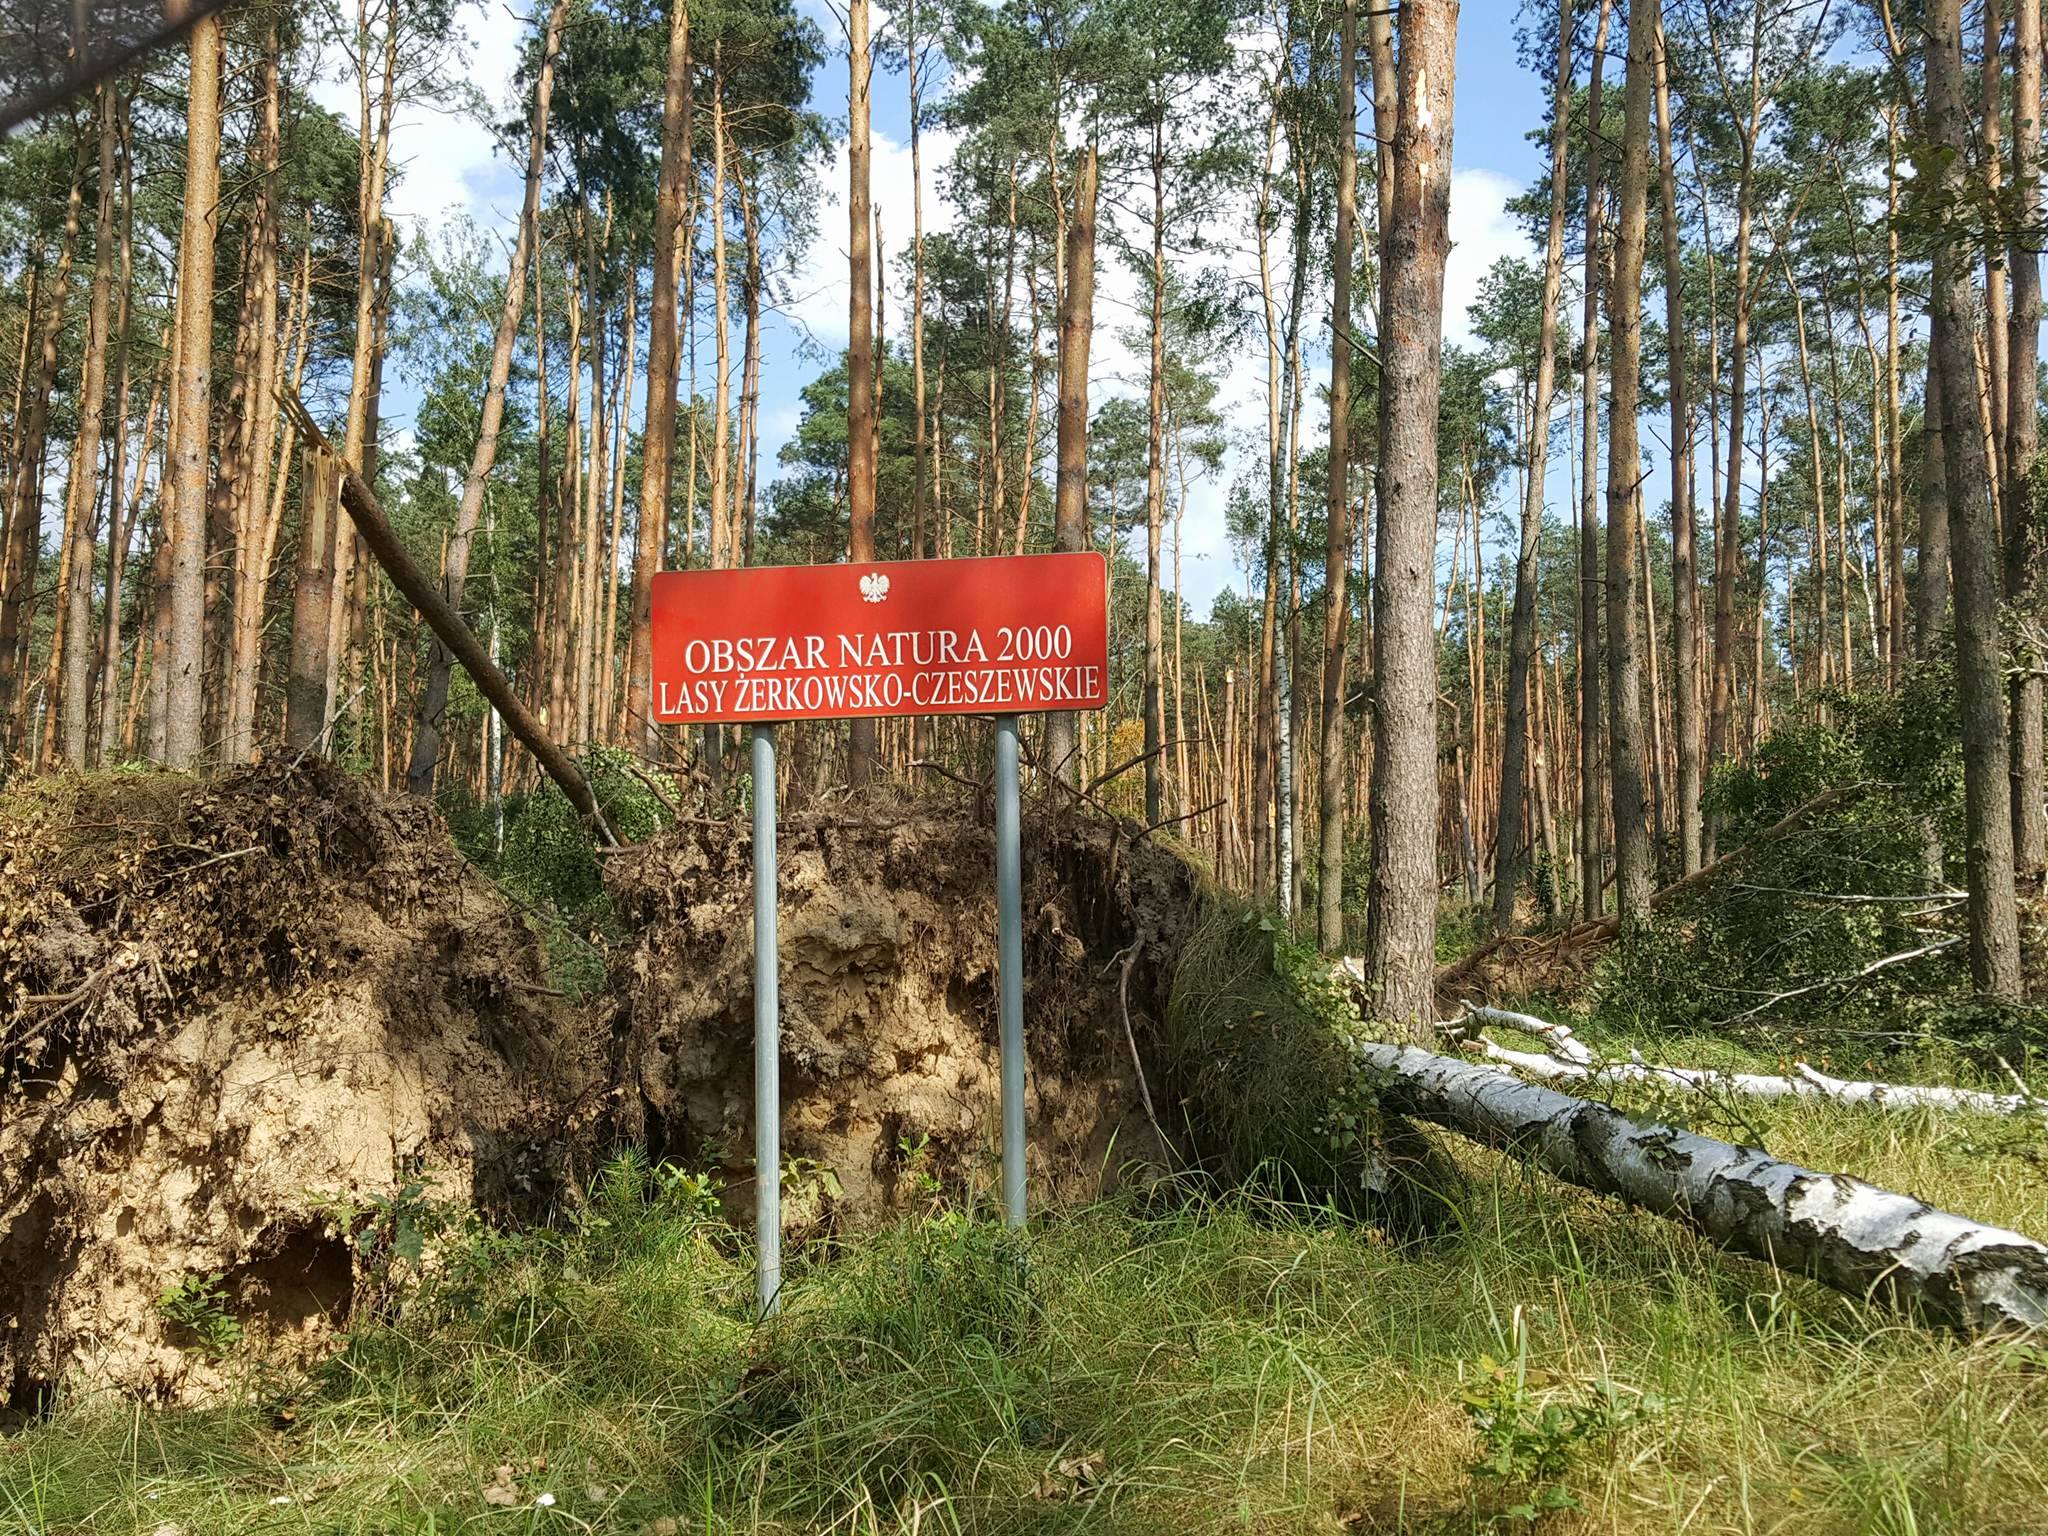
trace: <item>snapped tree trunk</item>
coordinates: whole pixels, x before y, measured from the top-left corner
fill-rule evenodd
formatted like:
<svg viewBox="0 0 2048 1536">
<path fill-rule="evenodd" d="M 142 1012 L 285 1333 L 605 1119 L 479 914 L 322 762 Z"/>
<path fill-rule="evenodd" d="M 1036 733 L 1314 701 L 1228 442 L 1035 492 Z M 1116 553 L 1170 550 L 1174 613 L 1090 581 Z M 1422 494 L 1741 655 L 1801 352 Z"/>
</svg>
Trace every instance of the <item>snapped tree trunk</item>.
<svg viewBox="0 0 2048 1536">
<path fill-rule="evenodd" d="M 301 402 L 294 397 L 283 404 L 314 454 L 333 466 L 325 473 L 339 479 L 340 505 L 347 511 L 368 552 L 379 562 L 393 583 L 476 682 L 479 690 L 604 844 L 617 843 L 582 772 L 525 707 L 503 672 L 491 662 L 486 648 L 447 601 L 438 583 L 412 561 L 369 485 L 352 465 L 339 458 Z"/>
<path fill-rule="evenodd" d="M 447 547 L 442 584 L 448 605 L 460 613 L 471 550 L 495 461 L 507 387 L 526 285 L 526 269 L 534 248 L 554 65 L 567 12 L 567 0 L 555 0 L 546 25 L 543 53 L 535 88 L 524 199 L 509 265 L 476 443 Z M 444 643 L 436 642 L 419 702 L 407 775 L 407 791 L 418 796 L 432 794 L 454 655 Z M 666 477 L 666 437 L 648 432 L 646 472 Z M 669 389 L 667 402 L 672 420 L 674 380 L 674 330 L 672 308 L 668 327 Z M 654 346 L 659 348 L 664 333 L 658 306 L 654 322 Z M 659 305 L 662 266 L 658 242 L 655 293 Z M 676 13 L 687 18 L 686 0 L 678 0 Z M 650 392 L 650 414 L 660 401 Z M 687 44 L 687 19 L 680 24 Z"/>
</svg>

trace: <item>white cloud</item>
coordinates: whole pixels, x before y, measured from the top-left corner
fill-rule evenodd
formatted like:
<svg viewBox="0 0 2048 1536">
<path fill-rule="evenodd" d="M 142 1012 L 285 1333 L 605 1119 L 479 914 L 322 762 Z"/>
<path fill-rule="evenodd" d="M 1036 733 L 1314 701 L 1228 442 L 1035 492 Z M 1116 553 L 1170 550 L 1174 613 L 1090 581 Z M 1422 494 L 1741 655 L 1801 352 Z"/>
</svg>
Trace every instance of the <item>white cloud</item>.
<svg viewBox="0 0 2048 1536">
<path fill-rule="evenodd" d="M 1496 171 L 1477 168 L 1453 171 L 1449 224 L 1452 246 L 1445 273 L 1444 340 L 1469 347 L 1473 342 L 1469 312 L 1478 299 L 1482 281 L 1495 262 L 1505 256 L 1534 259 L 1540 255 L 1505 205 L 1524 190 L 1517 181 Z"/>
</svg>

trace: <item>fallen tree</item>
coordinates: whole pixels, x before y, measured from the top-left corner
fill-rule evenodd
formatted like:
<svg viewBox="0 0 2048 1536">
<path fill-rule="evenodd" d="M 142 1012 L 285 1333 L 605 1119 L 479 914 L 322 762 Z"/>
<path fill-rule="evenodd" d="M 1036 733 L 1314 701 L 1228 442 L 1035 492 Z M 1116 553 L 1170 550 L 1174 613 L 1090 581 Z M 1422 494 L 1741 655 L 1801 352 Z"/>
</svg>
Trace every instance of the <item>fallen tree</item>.
<svg viewBox="0 0 2048 1536">
<path fill-rule="evenodd" d="M 1765 1099 L 1808 1097 L 1880 1108 L 1928 1108 L 2010 1115 L 2028 1112 L 2048 1113 L 2048 1102 L 2026 1092 L 1996 1093 L 1944 1085 L 1905 1084 L 1836 1078 L 1797 1060 L 1788 1074 L 1747 1073 L 1649 1063 L 1633 1050 L 1627 1062 L 1599 1061 L 1568 1027 L 1535 1016 L 1491 1007 L 1470 1007 L 1462 1019 L 1438 1028 L 1493 1061 L 1540 1080 L 1564 1080 L 1594 1083 L 1649 1082 L 1702 1094 L 1726 1094 Z M 1551 1052 L 1547 1056 L 1498 1046 L 1477 1031 L 1482 1024 L 1492 1024 L 1544 1038 Z"/>
<path fill-rule="evenodd" d="M 1606 942 L 1619 935 L 1619 916 L 1611 914 L 1546 934 L 1526 935 L 1509 932 L 1498 934 L 1437 971 L 1435 983 L 1439 999 L 1453 999 L 1477 986 L 1482 993 L 1485 969 L 1506 953 L 1518 951 L 1555 960 Z M 1653 893 L 1650 904 L 1653 912 L 1714 882 L 1754 850 L 1794 832 L 1816 815 L 1856 799 L 1866 786 L 1850 785 L 1830 789 L 1803 802 L 1752 839 Z"/>
<path fill-rule="evenodd" d="M 1358 1041 L 1353 1048 L 1374 1077 L 1381 1104 L 1393 1112 L 1434 1123 L 1533 1162 L 1561 1180 L 1689 1224 L 1719 1246 L 1966 1331 L 2048 1327 L 2048 1246 L 2014 1232 L 1988 1227 L 1845 1175 L 1825 1174 L 1683 1129 L 1637 1122 L 1616 1109 L 1527 1082 L 1496 1068 L 1409 1047 Z"/>
<path fill-rule="evenodd" d="M 1633 1052 L 1628 1062 L 1566 1061 L 1554 1056 L 1511 1050 L 1482 1037 L 1469 1043 L 1487 1059 L 1539 1080 L 1583 1082 L 1592 1085 L 1639 1081 L 1704 1095 L 1724 1094 L 1763 1099 L 1806 1097 L 1882 1108 L 1932 1108 L 2009 1115 L 2027 1112 L 2048 1113 L 2048 1102 L 2018 1093 L 2003 1094 L 1939 1085 L 1916 1085 L 1839 1079 L 1823 1073 L 1804 1062 L 1795 1062 L 1790 1074 L 1758 1074 L 1652 1064 Z"/>
<path fill-rule="evenodd" d="M 517 740 L 526 747 L 605 846 L 619 843 L 597 803 L 587 777 L 520 700 L 509 679 L 490 659 L 485 647 L 444 594 L 440 586 L 414 562 L 388 520 L 376 496 L 355 467 L 340 456 L 296 395 L 280 393 L 280 404 L 311 447 L 335 460 L 339 467 L 341 501 L 369 550 L 402 594 L 411 602 L 449 654 L 466 670 Z"/>
</svg>

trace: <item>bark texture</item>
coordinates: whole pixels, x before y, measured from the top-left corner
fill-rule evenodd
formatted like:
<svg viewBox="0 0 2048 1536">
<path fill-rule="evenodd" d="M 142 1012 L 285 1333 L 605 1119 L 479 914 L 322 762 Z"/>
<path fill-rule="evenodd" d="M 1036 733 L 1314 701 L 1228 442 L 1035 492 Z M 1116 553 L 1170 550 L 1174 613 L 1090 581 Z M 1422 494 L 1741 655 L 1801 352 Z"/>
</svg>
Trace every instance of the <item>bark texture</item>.
<svg viewBox="0 0 2048 1536">
<path fill-rule="evenodd" d="M 1606 602 L 1609 761 L 1618 911 L 1624 930 L 1647 925 L 1655 882 L 1654 851 L 1646 818 L 1639 583 L 1647 578 L 1638 565 L 1641 479 L 1638 410 L 1641 356 L 1641 288 L 1646 235 L 1652 62 L 1658 9 L 1656 0 L 1629 0 L 1627 77 L 1624 92 L 1624 131 L 1609 325 L 1612 374 L 1607 491 Z"/>
<path fill-rule="evenodd" d="M 1344 692 L 1349 609 L 1346 578 L 1350 559 L 1350 374 L 1352 363 L 1351 288 L 1356 217 L 1356 57 L 1357 0 L 1346 0 L 1340 32 L 1337 204 L 1333 246 L 1332 345 L 1325 570 L 1327 586 L 1324 623 L 1319 799 L 1318 935 L 1325 952 L 1339 949 L 1343 941 L 1343 876 L 1345 859 Z"/>
<path fill-rule="evenodd" d="M 1977 398 L 1972 289 L 1966 232 L 1951 226 L 1936 251 L 1932 299 L 1936 316 L 1935 346 L 1947 416 L 1946 461 L 1951 517 L 1951 555 L 1955 588 L 1955 656 L 1961 714 L 1972 974 L 1979 993 L 1996 1000 L 2017 1003 L 2023 996 L 2015 890 L 2006 698 L 1998 620 L 2001 587 L 1987 448 L 1967 403 Z M 1968 122 L 1962 99 L 1961 0 L 1932 0 L 1928 13 L 1927 76 L 1931 153 L 1923 171 L 1949 211 L 1965 206 Z"/>
<path fill-rule="evenodd" d="M 1366 1064 L 1383 1075 L 1379 1093 L 1385 1106 L 1524 1157 L 1567 1182 L 1685 1222 L 1721 1247 L 1803 1274 L 1854 1296 L 1875 1296 L 1934 1321 L 1969 1330 L 2048 1327 L 2048 1247 L 2018 1233 L 1982 1225 L 1844 1175 L 1826 1174 L 1676 1127 L 1639 1123 L 1617 1110 L 1519 1080 L 1497 1069 L 1408 1047 L 1361 1042 L 1356 1048 Z"/>
<path fill-rule="evenodd" d="M 1391 223 L 1383 233 L 1387 296 L 1382 388 L 1387 402 L 1384 504 L 1376 539 L 1374 772 L 1370 802 L 1373 861 L 1368 907 L 1367 980 L 1376 1016 L 1420 1039 L 1433 1028 L 1437 809 L 1437 661 L 1432 617 L 1437 509 L 1441 323 L 1448 230 L 1457 0 L 1412 0 L 1403 10 Z"/>
</svg>

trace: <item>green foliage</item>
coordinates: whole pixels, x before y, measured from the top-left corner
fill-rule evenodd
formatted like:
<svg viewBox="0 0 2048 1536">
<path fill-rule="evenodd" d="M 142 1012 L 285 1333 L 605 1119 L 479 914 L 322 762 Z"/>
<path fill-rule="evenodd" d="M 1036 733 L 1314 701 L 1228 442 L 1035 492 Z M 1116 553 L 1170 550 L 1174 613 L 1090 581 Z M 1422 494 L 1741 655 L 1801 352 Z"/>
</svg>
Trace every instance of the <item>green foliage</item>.
<svg viewBox="0 0 2048 1536">
<path fill-rule="evenodd" d="M 1912 673 L 1899 692 L 1831 697 L 1822 720 L 1784 726 L 1760 744 L 1752 759 L 1719 768 L 1707 789 L 1706 809 L 1719 823 L 1722 849 L 1748 849 L 1721 879 L 1663 908 L 1653 929 L 1614 945 L 1596 972 L 1595 1011 L 1619 1025 L 1660 1030 L 1698 1030 L 1737 1025 L 1801 1043 L 1836 1038 L 1898 1044 L 1939 1038 L 2006 1045 L 2039 1029 L 2037 1020 L 1972 1004 L 1962 943 L 1871 969 L 1878 962 L 1955 939 L 1963 932 L 1960 788 L 1952 677 L 1945 667 L 1930 664 Z M 1760 835 L 1794 810 L 1832 790 L 1843 795 L 1779 838 Z"/>
<path fill-rule="evenodd" d="M 1361 1138 L 1369 1136 L 1374 1116 L 1372 1097 L 1344 1039 L 1357 1020 L 1327 979 L 1313 949 L 1290 940 L 1278 915 L 1218 900 L 1197 921 L 1182 952 L 1167 1010 L 1161 1059 L 1171 1098 L 1181 1105 L 1188 1139 L 1211 1170 L 1233 1184 L 1254 1183 L 1309 1199 L 1330 1196 L 1348 1204 L 1364 1191 Z"/>
<path fill-rule="evenodd" d="M 507 799 L 502 851 L 494 843 L 495 824 L 484 807 L 452 807 L 449 820 L 459 847 L 525 907 L 540 926 L 556 983 L 579 996 L 603 986 L 606 943 L 618 937 L 616 916 L 604 889 L 601 863 L 591 831 L 553 782 L 543 780 L 531 793 Z M 593 744 L 579 761 L 610 826 L 623 842 L 645 841 L 669 822 L 678 792 L 672 778 L 639 765 L 637 757 L 627 750 Z"/>
<path fill-rule="evenodd" d="M 1482 1354 L 1477 1362 L 1482 1378 L 1479 1386 L 1466 1392 L 1463 1404 L 1486 1454 L 1469 1468 L 1473 1477 L 1490 1481 L 1517 1498 L 1497 1511 L 1496 1520 L 1534 1523 L 1550 1513 L 1581 1508 L 1580 1497 L 1566 1484 L 1581 1462 L 1608 1445 L 1617 1432 L 1660 1405 L 1654 1397 L 1627 1400 L 1611 1380 L 1591 1382 L 1582 1395 L 1564 1398 L 1551 1372 L 1529 1369 L 1527 1335 L 1518 1329 L 1519 1351 L 1511 1369 Z"/>
<path fill-rule="evenodd" d="M 166 1288 L 158 1298 L 157 1313 L 179 1339 L 180 1347 L 190 1349 L 216 1362 L 224 1359 L 243 1341 L 243 1325 L 232 1313 L 223 1278 L 218 1275 L 186 1275 Z"/>
</svg>

